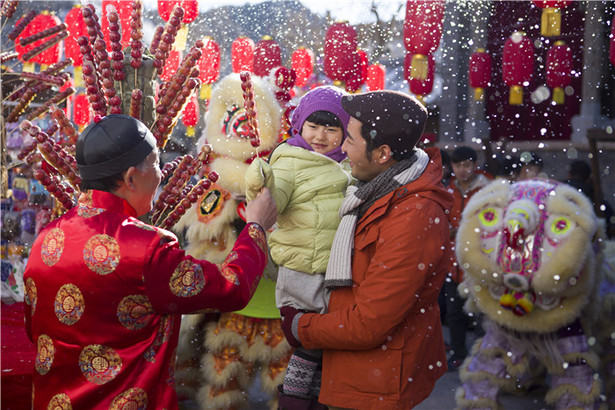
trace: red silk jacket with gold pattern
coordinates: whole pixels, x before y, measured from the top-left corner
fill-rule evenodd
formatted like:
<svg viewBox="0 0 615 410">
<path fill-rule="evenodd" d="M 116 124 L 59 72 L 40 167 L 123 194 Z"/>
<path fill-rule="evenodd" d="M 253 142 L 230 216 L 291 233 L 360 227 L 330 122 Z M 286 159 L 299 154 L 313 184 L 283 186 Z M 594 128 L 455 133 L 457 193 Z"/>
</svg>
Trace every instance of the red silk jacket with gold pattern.
<svg viewBox="0 0 615 410">
<path fill-rule="evenodd" d="M 179 248 L 177 238 L 171 232 L 153 227 L 138 220 L 134 210 L 126 201 L 110 193 L 92 190 L 82 195 L 77 206 L 47 226 L 40 234 L 33 245 L 24 276 L 26 296 L 26 331 L 37 348 L 34 377 L 34 408 L 112 409 L 136 408 L 174 409 L 178 407 L 173 378 L 175 357 L 181 314 L 206 309 L 233 311 L 243 308 L 252 296 L 267 262 L 266 241 L 263 231 L 257 224 L 248 224 L 239 236 L 232 250 L 224 262 L 218 265 L 192 258 Z"/>
</svg>

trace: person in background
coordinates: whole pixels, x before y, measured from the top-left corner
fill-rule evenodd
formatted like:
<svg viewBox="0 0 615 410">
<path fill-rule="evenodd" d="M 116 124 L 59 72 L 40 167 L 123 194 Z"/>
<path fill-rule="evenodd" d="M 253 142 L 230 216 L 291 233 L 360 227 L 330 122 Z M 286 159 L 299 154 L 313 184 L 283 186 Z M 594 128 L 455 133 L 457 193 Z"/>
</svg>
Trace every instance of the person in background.
<svg viewBox="0 0 615 410">
<path fill-rule="evenodd" d="M 540 178 L 542 177 L 541 173 L 543 169 L 544 164 L 542 158 L 537 154 L 533 152 L 528 153 L 522 153 L 520 160 L 521 167 L 517 181 L 526 180 Z"/>
<path fill-rule="evenodd" d="M 427 114 L 425 107 L 413 97 L 395 91 L 375 91 L 342 97 L 342 107 L 351 116 L 348 126 L 348 135 L 342 146 L 350 161 L 352 174 L 358 181 L 357 186 L 350 186 L 340 209 L 341 221 L 335 236 L 325 277 L 325 285 L 331 292 L 327 314 L 305 313 L 290 306 L 281 308 L 283 319 L 282 328 L 290 344 L 308 349 L 323 349 L 322 382 L 319 401 L 331 409 L 350 408 L 409 409 L 429 396 L 437 379 L 446 371 L 446 358 L 437 299 L 450 259 L 450 250 L 444 245 L 450 236 L 446 212 L 452 205 L 452 198 L 442 184 L 442 167 L 439 150 L 435 148 L 419 149 L 414 148 L 423 131 Z"/>
<path fill-rule="evenodd" d="M 338 213 L 348 185 L 353 182 L 348 161 L 341 149 L 350 116 L 342 109 L 341 100 L 346 93 L 334 86 L 321 86 L 310 91 L 302 97 L 292 116 L 291 123 L 294 135 L 276 147 L 273 151 L 268 162 L 258 158 L 250 166 L 246 174 L 247 199 L 254 197 L 264 186 L 268 187 L 277 205 L 278 213 L 277 226 L 268 238 L 273 262 L 279 266 L 276 288 L 276 307 L 290 306 L 302 310 L 320 313 L 326 312 L 327 301 L 324 285 L 324 276 L 336 230 L 340 221 Z M 279 409 L 294 409 L 317 401 L 321 382 L 321 350 L 308 350 L 300 347 L 295 350 L 289 361 L 279 401 Z"/>
<path fill-rule="evenodd" d="M 267 262 L 265 230 L 273 225 L 277 214 L 273 200 L 266 189 L 246 207 L 247 223 L 228 258 L 219 265 L 187 256 L 179 247 L 176 236 L 171 232 L 147 224 L 136 218 L 149 212 L 161 175 L 155 138 L 143 123 L 127 115 L 109 115 L 90 125 L 81 133 L 76 144 L 76 159 L 82 181 L 78 205 L 44 228 L 33 245 L 24 275 L 26 332 L 37 348 L 33 386 L 33 408 L 76 408 L 101 409 L 150 406 L 155 408 L 178 409 L 178 404 L 174 386 L 174 364 L 181 314 L 209 308 L 227 311 L 240 309 L 250 301 Z"/>
<path fill-rule="evenodd" d="M 477 153 L 472 147 L 461 146 L 452 151 L 451 158 L 453 176 L 448 188 L 454 198 L 454 204 L 449 216 L 450 228 L 450 246 L 454 253 L 456 232 L 460 224 L 462 212 L 468 200 L 493 179 L 491 175 L 479 169 L 477 165 Z M 463 281 L 463 272 L 457 263 L 453 254 L 449 274 L 444 284 L 446 308 L 446 324 L 448 325 L 450 338 L 449 343 L 451 349 L 448 364 L 449 370 L 455 370 L 462 364 L 468 353 L 466 345 L 466 332 L 469 325 L 469 317 L 464 311 L 463 307 L 465 300 L 458 292 L 458 285 Z"/>
</svg>

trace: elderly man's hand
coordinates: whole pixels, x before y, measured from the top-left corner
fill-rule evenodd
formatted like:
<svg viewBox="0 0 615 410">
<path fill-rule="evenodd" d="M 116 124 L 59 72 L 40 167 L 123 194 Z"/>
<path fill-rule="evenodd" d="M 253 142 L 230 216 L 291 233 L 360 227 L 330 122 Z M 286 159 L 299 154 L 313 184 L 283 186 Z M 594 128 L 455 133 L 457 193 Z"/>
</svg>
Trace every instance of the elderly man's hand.
<svg viewBox="0 0 615 410">
<path fill-rule="evenodd" d="M 290 306 L 284 306 L 280 308 L 280 313 L 282 317 L 282 322 L 281 327 L 289 344 L 296 348 L 301 346 L 301 343 L 298 339 L 297 331 L 298 327 L 298 321 L 300 317 L 304 312 L 294 308 Z"/>
<path fill-rule="evenodd" d="M 249 201 L 246 207 L 246 222 L 248 223 L 252 222 L 257 223 L 267 231 L 276 222 L 277 216 L 277 208 L 275 202 L 272 197 L 270 192 L 267 188 L 263 188 L 261 191 L 253 200 Z"/>
</svg>

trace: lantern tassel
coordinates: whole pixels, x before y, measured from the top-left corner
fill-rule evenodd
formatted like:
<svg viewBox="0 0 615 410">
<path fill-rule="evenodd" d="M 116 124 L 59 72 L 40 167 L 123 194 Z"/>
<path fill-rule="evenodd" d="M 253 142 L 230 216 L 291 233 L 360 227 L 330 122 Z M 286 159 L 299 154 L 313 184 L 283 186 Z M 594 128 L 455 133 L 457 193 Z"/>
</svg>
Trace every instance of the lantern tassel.
<svg viewBox="0 0 615 410">
<path fill-rule="evenodd" d="M 474 90 L 474 97 L 476 101 L 483 101 L 484 99 L 484 88 L 480 87 L 476 87 Z"/>
<path fill-rule="evenodd" d="M 191 126 L 188 126 L 186 130 L 186 135 L 191 138 L 195 136 L 196 132 L 195 127 Z"/>
<path fill-rule="evenodd" d="M 199 94 L 199 98 L 202 100 L 208 100 L 211 98 L 212 86 L 211 84 L 207 84 L 205 83 L 201 85 L 201 86 Z"/>
<path fill-rule="evenodd" d="M 553 90 L 553 94 L 552 99 L 556 104 L 560 105 L 564 104 L 565 100 L 565 96 L 564 89 L 561 87 L 555 87 Z"/>
<path fill-rule="evenodd" d="M 411 77 L 416 79 L 425 80 L 428 75 L 428 60 L 425 55 L 420 54 L 416 54 L 412 56 L 411 69 Z"/>
<path fill-rule="evenodd" d="M 512 105 L 521 105 L 523 102 L 523 87 L 521 86 L 516 85 L 510 87 L 509 104 Z"/>
<path fill-rule="evenodd" d="M 561 14 L 559 8 L 547 7 L 543 9 L 541 16 L 541 35 L 547 37 L 559 36 L 561 32 Z"/>
</svg>

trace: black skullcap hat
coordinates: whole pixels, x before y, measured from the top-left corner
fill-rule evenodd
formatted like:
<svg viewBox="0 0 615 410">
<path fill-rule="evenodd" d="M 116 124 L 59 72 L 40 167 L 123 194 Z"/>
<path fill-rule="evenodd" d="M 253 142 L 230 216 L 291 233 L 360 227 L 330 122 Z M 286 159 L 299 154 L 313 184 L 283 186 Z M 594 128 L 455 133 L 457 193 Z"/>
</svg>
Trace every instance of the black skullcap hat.
<svg viewBox="0 0 615 410">
<path fill-rule="evenodd" d="M 367 127 L 370 131 L 370 135 L 379 146 L 385 144 L 390 147 L 396 160 L 408 157 L 424 131 L 425 123 L 428 115 L 427 110 L 416 98 L 400 92 L 385 90 L 370 92 L 342 97 L 342 106 L 347 113 L 362 123 L 362 127 Z"/>
<path fill-rule="evenodd" d="M 80 135 L 76 144 L 76 160 L 82 180 L 95 180 L 118 174 L 143 161 L 156 148 L 156 139 L 143 123 L 130 116 L 118 114 L 113 114 L 103 117 L 100 121 L 90 124 Z"/>
</svg>

